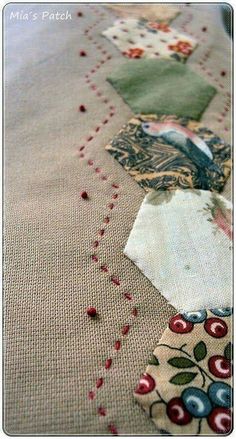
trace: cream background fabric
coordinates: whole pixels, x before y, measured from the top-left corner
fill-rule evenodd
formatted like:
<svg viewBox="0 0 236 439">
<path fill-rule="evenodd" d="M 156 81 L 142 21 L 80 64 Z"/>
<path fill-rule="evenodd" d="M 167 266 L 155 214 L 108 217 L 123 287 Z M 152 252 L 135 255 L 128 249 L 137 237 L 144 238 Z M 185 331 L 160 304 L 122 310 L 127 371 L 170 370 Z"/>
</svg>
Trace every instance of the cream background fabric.
<svg viewBox="0 0 236 439">
<path fill-rule="evenodd" d="M 156 34 L 151 31 L 155 23 L 141 23 L 138 19 L 126 19 L 116 20 L 113 25 L 104 31 L 103 35 L 109 39 L 112 43 L 116 45 L 121 52 L 128 54 L 130 50 L 137 48 L 143 50 L 143 54 L 139 57 L 144 58 L 163 58 L 172 59 L 170 55 L 175 55 L 177 51 L 170 50 L 169 46 L 175 46 L 180 41 L 188 44 L 187 51 L 185 48 L 185 54 L 179 52 L 178 54 L 182 59 L 186 59 L 196 46 L 197 42 L 192 38 L 186 34 L 180 33 L 172 27 L 168 27 L 168 31 L 160 29 L 159 28 Z"/>
<path fill-rule="evenodd" d="M 221 427 L 217 434 L 213 423 L 208 424 L 207 417 L 197 418 L 193 417 L 187 425 L 179 425 L 171 421 L 167 414 L 166 404 L 160 403 L 161 399 L 167 403 L 176 398 L 180 398 L 183 394 L 184 389 L 194 388 L 194 393 L 198 388 L 204 395 L 209 396 L 209 388 L 213 378 L 218 386 L 226 384 L 233 388 L 232 364 L 229 360 L 230 354 L 226 359 L 225 355 L 232 339 L 232 316 L 228 308 L 224 316 L 224 310 L 218 310 L 217 314 L 208 310 L 203 310 L 195 314 L 197 322 L 192 324 L 185 320 L 185 315 L 178 315 L 172 318 L 169 324 L 154 351 L 152 359 L 157 359 L 159 364 L 155 365 L 151 361 L 146 368 L 145 372 L 155 380 L 155 391 L 146 393 L 135 393 L 135 397 L 142 406 L 148 416 L 153 416 L 149 419 L 156 423 L 157 431 L 164 430 L 175 436 L 212 436 L 216 437 L 221 433 L 229 433 L 230 427 L 227 431 L 225 420 L 232 417 L 228 414 L 224 417 L 224 410 L 216 416 L 217 420 L 216 425 Z M 170 380 L 178 374 L 188 372 L 196 374 L 193 380 L 186 384 L 173 384 Z M 197 365 L 189 368 L 175 367 L 169 361 L 174 357 L 179 362 L 179 358 L 190 359 Z M 206 407 L 195 393 L 195 407 L 202 408 Z M 205 356 L 200 348 L 204 341 L 205 347 Z M 184 330 L 188 324 L 192 328 L 190 332 Z M 175 325 L 181 327 L 182 333 L 175 329 Z M 215 393 L 213 402 L 218 403 Z M 218 394 L 224 395 L 224 391 L 220 390 Z M 148 382 L 143 375 L 146 387 Z M 199 365 L 202 369 L 200 374 Z M 218 333 L 218 337 L 213 336 Z"/>
<path fill-rule="evenodd" d="M 208 191 L 192 190 L 178 190 L 172 191 L 153 191 L 146 196 L 142 204 L 125 248 L 124 252 L 141 270 L 153 284 L 178 311 L 190 311 L 217 307 L 222 308 L 231 306 L 232 298 L 232 251 L 230 238 L 213 220 L 210 210 L 215 202 L 223 205 L 225 209 L 232 209 L 231 204 L 221 196 Z"/>
<path fill-rule="evenodd" d="M 145 193 L 103 147 L 132 116 L 132 112 L 105 79 L 124 59 L 114 46 L 100 34 L 114 22 L 115 15 L 102 6 L 76 5 L 8 5 L 4 8 L 5 68 L 5 293 L 4 384 L 4 429 L 10 434 L 108 434 L 108 424 L 113 422 L 120 434 L 156 434 L 156 429 L 134 401 L 132 395 L 138 379 L 167 324 L 168 318 L 176 312 L 130 260 L 122 254 Z M 218 6 L 179 6 L 181 13 L 172 24 L 179 32 L 186 21 L 186 33 L 193 32 L 196 39 L 205 39 L 187 62 L 194 70 L 218 87 L 218 92 L 203 117 L 204 123 L 230 143 L 230 131 L 225 131 L 224 126 L 230 127 L 230 112 L 225 118 L 225 123 L 218 122 L 225 100 L 225 93 L 230 92 L 230 77 L 231 43 L 222 26 Z M 94 75 L 94 81 L 116 108 L 116 113 L 86 146 L 84 160 L 78 157 L 77 150 L 103 121 L 109 110 L 85 82 L 85 76 L 105 55 L 98 50 L 84 32 L 89 26 L 91 35 L 111 56 Z M 98 390 L 94 401 L 88 400 L 88 392 L 95 387 L 95 382 L 104 372 L 104 360 L 113 353 L 113 343 L 120 335 L 120 328 L 128 322 L 133 305 L 139 307 L 139 313 L 110 370 L 105 372 L 105 385 Z M 101 273 L 98 265 L 91 263 L 92 245 L 96 239 L 113 193 L 112 181 L 120 184 L 120 195 L 99 249 L 101 261 L 109 266 L 109 274 Z M 9 21 L 11 10 L 63 12 L 67 10 L 72 13 L 72 21 Z M 207 50 L 211 54 L 204 64 L 224 86 L 223 91 L 198 64 Z M 88 306 L 96 306 L 100 316 L 97 322 L 88 320 L 85 311 Z M 111 272 L 122 279 L 122 290 L 109 281 Z M 109 178 L 105 183 L 93 169 L 99 166 Z M 86 190 L 90 196 L 88 203 L 80 200 L 80 190 Z M 107 416 L 98 416 L 97 409 L 101 404 L 107 408 Z M 132 304 L 122 296 L 128 290 L 135 298 Z M 87 113 L 77 113 L 79 104 L 87 105 Z M 79 50 L 86 50 L 88 57 L 79 57 Z M 95 164 L 93 168 L 86 164 L 92 158 Z M 228 73 L 224 78 L 220 74 L 222 69 Z M 84 13 L 82 18 L 77 17 L 77 11 Z M 202 32 L 202 26 L 207 26 L 207 32 Z"/>
</svg>

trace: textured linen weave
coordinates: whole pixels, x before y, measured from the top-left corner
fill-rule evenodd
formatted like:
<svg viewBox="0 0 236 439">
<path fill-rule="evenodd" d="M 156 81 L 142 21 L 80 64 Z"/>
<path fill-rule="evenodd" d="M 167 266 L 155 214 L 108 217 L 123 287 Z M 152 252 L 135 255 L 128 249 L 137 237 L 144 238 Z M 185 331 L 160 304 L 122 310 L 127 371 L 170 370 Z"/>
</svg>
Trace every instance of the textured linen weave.
<svg viewBox="0 0 236 439">
<path fill-rule="evenodd" d="M 174 310 L 133 263 L 122 253 L 145 193 L 118 163 L 103 148 L 133 115 L 130 109 L 107 82 L 106 77 L 124 62 L 124 58 L 100 33 L 114 23 L 114 14 L 101 6 L 96 6 L 97 12 L 88 5 L 21 5 L 20 9 L 25 12 L 70 12 L 73 20 L 49 22 L 40 20 L 33 22 L 9 20 L 10 12 L 19 10 L 19 5 L 9 4 L 4 10 L 6 86 L 5 91 L 5 297 L 4 429 L 11 434 L 109 434 L 108 425 L 114 422 L 119 434 L 156 434 L 156 428 L 133 400 L 132 393 L 151 353 L 157 344 Z M 231 92 L 231 41 L 223 29 L 219 5 L 181 5 L 176 8 L 181 12 L 172 25 L 181 32 L 192 33 L 200 43 L 186 63 L 195 71 L 216 86 L 217 92 L 203 115 L 202 122 L 228 143 L 232 143 L 230 110 L 225 117 L 220 116 Z M 108 109 L 85 83 L 85 76 L 104 57 L 83 32 L 89 27 L 91 36 L 112 56 L 96 73 L 93 78 L 97 85 L 119 111 L 96 135 L 86 148 L 85 160 L 79 159 L 76 153 L 94 130 L 106 117 Z M 106 385 L 100 388 L 94 401 L 88 400 L 88 392 L 104 371 L 104 361 L 112 351 L 113 344 L 131 313 L 122 293 L 129 289 L 136 298 L 132 305 L 139 307 L 139 314 L 105 378 Z M 122 291 L 110 282 L 108 275 L 102 276 L 98 265 L 91 263 L 92 244 L 96 238 L 114 191 L 108 184 L 113 182 L 120 183 L 120 196 L 99 250 L 102 263 L 107 263 L 111 273 L 119 275 L 122 280 Z M 100 316 L 97 322 L 88 321 L 85 310 L 91 305 L 96 306 Z M 87 163 L 90 158 L 109 178 L 105 184 Z M 90 197 L 90 203 L 80 201 L 80 190 L 87 190 Z M 97 410 L 100 405 L 107 407 L 107 415 L 99 418 Z M 230 199 L 231 185 L 229 180 L 223 193 Z M 87 112 L 82 114 L 77 111 L 79 104 L 86 104 Z M 153 16 L 153 5 L 139 5 L 144 12 L 150 9 Z M 202 70 L 202 60 L 207 52 L 209 57 L 204 63 L 206 70 Z M 85 50 L 88 57 L 79 57 L 79 50 Z M 208 71 L 212 72 L 214 78 L 208 76 Z M 82 11 L 82 18 L 76 15 Z"/>
</svg>

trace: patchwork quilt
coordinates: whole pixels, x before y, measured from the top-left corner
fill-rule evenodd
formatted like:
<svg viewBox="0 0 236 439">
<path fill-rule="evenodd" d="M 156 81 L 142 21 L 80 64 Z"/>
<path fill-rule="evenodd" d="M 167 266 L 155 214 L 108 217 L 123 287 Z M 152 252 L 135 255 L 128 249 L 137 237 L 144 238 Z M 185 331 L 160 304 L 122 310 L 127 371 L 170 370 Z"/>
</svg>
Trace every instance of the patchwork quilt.
<svg viewBox="0 0 236 439">
<path fill-rule="evenodd" d="M 231 171 L 232 166 L 231 85 L 232 41 L 223 26 L 221 4 L 130 5 L 118 4 L 26 4 L 8 3 L 4 9 L 4 52 L 5 80 L 4 197 L 4 431 L 9 435 L 164 435 L 226 435 L 232 431 L 232 264 Z"/>
</svg>

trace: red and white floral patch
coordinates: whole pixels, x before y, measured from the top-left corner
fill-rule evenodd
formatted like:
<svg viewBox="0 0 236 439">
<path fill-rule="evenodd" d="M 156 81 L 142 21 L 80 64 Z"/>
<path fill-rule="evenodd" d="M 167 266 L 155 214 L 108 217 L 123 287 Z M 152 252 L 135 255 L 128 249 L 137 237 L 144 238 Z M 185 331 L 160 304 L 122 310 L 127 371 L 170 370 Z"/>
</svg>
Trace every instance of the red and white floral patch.
<svg viewBox="0 0 236 439">
<path fill-rule="evenodd" d="M 102 33 L 119 48 L 123 55 L 129 58 L 157 58 L 161 57 L 168 58 L 172 58 L 178 61 L 184 62 L 191 54 L 197 45 L 196 41 L 187 35 L 179 33 L 179 32 L 172 28 L 167 23 L 161 22 L 154 22 L 142 19 L 141 20 L 133 19 L 125 19 L 123 20 L 117 20 L 112 27 L 109 28 Z"/>
</svg>

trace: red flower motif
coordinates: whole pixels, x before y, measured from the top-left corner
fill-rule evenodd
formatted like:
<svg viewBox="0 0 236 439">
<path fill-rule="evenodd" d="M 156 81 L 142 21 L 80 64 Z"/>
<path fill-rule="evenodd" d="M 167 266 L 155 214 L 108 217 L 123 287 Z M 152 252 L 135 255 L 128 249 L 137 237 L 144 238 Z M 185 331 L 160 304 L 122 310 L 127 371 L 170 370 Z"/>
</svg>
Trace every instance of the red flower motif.
<svg viewBox="0 0 236 439">
<path fill-rule="evenodd" d="M 230 432 L 232 428 L 232 415 L 230 410 L 225 408 L 219 407 L 213 409 L 207 420 L 210 427 L 215 433 L 222 434 L 230 433 Z"/>
<path fill-rule="evenodd" d="M 155 387 L 155 382 L 153 378 L 149 374 L 145 373 L 141 376 L 141 377 L 138 385 L 135 391 L 135 393 L 140 394 L 146 394 L 152 391 Z"/>
<path fill-rule="evenodd" d="M 142 57 L 142 56 L 144 52 L 144 50 L 140 48 L 130 48 L 128 51 L 124 52 L 124 55 L 130 58 L 138 58 Z"/>
<path fill-rule="evenodd" d="M 205 321 L 204 328 L 209 335 L 215 338 L 221 338 L 225 336 L 227 334 L 228 330 L 227 323 L 226 325 L 225 321 L 219 318 L 209 318 Z"/>
<path fill-rule="evenodd" d="M 163 32 L 170 32 L 170 30 L 169 26 L 165 23 L 159 23 L 153 22 L 149 22 L 148 24 L 148 28 L 149 27 L 153 29 L 160 30 Z"/>
<path fill-rule="evenodd" d="M 208 362 L 208 366 L 211 373 L 215 376 L 219 378 L 227 378 L 231 377 L 232 373 L 231 361 L 224 357 L 219 355 L 215 355 L 210 358 Z"/>
<path fill-rule="evenodd" d="M 169 327 L 171 330 L 172 331 L 176 333 L 182 333 L 180 334 L 191 332 L 194 326 L 193 323 L 189 322 L 184 320 L 181 314 L 178 314 L 176 315 L 170 319 L 169 323 Z"/>
<path fill-rule="evenodd" d="M 168 45 L 168 49 L 169 49 L 176 52 L 181 53 L 185 55 L 190 55 L 192 52 L 192 46 L 189 42 L 183 41 L 178 41 L 176 44 Z"/>
</svg>

